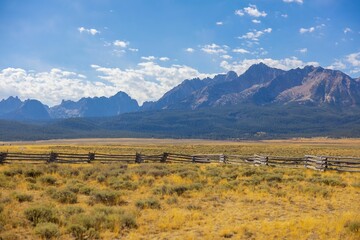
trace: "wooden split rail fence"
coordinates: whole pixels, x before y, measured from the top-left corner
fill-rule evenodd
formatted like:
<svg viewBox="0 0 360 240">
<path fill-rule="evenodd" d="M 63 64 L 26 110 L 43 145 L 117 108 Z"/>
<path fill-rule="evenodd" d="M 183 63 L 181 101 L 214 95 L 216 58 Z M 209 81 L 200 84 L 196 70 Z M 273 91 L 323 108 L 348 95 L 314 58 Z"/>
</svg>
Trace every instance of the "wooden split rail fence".
<svg viewBox="0 0 360 240">
<path fill-rule="evenodd" d="M 215 154 L 204 154 L 192 155 L 173 153 L 164 153 L 156 155 L 146 155 L 138 153 L 134 154 L 115 154 L 89 153 L 85 154 L 57 153 L 53 152 L 45 154 L 33 153 L 20 153 L 0 152 L 0 164 L 17 163 L 91 163 L 95 162 L 106 163 L 115 163 L 119 162 L 128 163 L 148 163 L 152 162 L 167 163 L 209 163 L 238 164 L 252 164 L 258 166 L 262 165 L 271 166 L 305 167 L 310 169 L 322 171 L 331 170 L 355 172 L 360 172 L 360 158 L 351 157 L 329 156 L 322 156 L 306 155 L 303 157 L 288 157 L 270 156 L 256 155 L 250 156 Z"/>
</svg>

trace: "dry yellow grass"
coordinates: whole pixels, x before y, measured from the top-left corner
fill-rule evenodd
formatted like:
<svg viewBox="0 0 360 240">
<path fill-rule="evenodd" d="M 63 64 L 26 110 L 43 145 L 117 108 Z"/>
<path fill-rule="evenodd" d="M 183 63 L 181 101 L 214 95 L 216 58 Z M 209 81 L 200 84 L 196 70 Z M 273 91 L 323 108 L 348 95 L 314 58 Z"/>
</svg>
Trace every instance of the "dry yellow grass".
<svg viewBox="0 0 360 240">
<path fill-rule="evenodd" d="M 68 165 L 44 165 L 0 165 L 0 239 L 39 239 L 47 233 L 59 239 L 74 239 L 82 237 L 108 239 L 220 239 L 224 238 L 241 239 L 360 239 L 360 173 L 317 172 L 312 170 L 211 164 L 206 165 L 190 164 L 154 164 L 128 165 L 114 164 L 110 165 L 90 164 Z M 112 153 L 132 153 L 139 151 L 146 153 L 172 152 L 195 153 L 227 153 L 248 154 L 261 153 L 288 156 L 301 156 L 305 154 L 360 156 L 358 140 L 303 139 L 288 141 L 242 142 L 188 141 L 170 141 L 161 143 L 155 140 L 148 142 L 131 140 L 118 142 L 83 141 L 79 144 L 68 142 L 45 142 L 33 144 L 27 143 L 0 146 L 0 151 L 46 152 L 50 151 L 67 152 L 85 152 L 92 151 Z M 46 218 L 36 224 L 25 214 L 28 210 L 41 204 L 56 213 L 54 217 Z"/>
</svg>

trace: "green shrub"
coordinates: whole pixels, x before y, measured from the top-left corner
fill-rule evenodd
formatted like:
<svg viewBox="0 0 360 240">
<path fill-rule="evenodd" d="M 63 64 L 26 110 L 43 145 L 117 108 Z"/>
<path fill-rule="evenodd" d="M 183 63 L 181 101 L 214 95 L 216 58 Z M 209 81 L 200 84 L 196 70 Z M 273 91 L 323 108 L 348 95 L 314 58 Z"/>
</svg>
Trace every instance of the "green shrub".
<svg viewBox="0 0 360 240">
<path fill-rule="evenodd" d="M 41 177 L 40 180 L 43 184 L 51 185 L 55 185 L 57 181 L 57 179 L 55 177 L 48 175 Z"/>
<path fill-rule="evenodd" d="M 108 179 L 108 183 L 111 188 L 117 190 L 123 190 L 121 189 L 128 190 L 136 190 L 138 188 L 138 184 L 132 181 L 127 180 L 123 180 L 115 177 L 112 177 Z"/>
<path fill-rule="evenodd" d="M 77 195 L 67 189 L 59 190 L 52 188 L 47 191 L 51 198 L 61 203 L 65 203 L 72 204 L 77 203 Z"/>
<path fill-rule="evenodd" d="M 120 216 L 120 221 L 122 229 L 123 228 L 131 229 L 133 228 L 137 228 L 138 226 L 136 222 L 135 216 L 131 214 L 127 213 L 124 213 L 124 214 Z"/>
<path fill-rule="evenodd" d="M 93 201 L 95 203 L 101 203 L 110 206 L 117 205 L 119 196 L 118 192 L 110 190 L 96 190 L 91 193 L 91 201 Z"/>
<path fill-rule="evenodd" d="M 135 204 L 136 207 L 140 209 L 148 209 L 146 208 L 155 209 L 160 209 L 161 206 L 159 201 L 156 199 L 150 198 L 148 199 L 142 200 L 138 200 Z"/>
<path fill-rule="evenodd" d="M 56 223 L 58 222 L 57 213 L 52 206 L 45 206 L 42 205 L 38 206 L 34 206 L 27 208 L 24 212 L 26 219 L 32 222 L 32 223 L 35 227 L 38 223 L 44 223 L 49 222 Z"/>
<path fill-rule="evenodd" d="M 23 170 L 19 168 L 13 168 L 11 169 L 10 169 L 3 171 L 3 174 L 6 176 L 12 177 L 16 175 L 21 175 L 23 172 Z"/>
<path fill-rule="evenodd" d="M 82 208 L 78 206 L 74 206 L 70 205 L 71 206 L 66 206 L 64 210 L 63 211 L 64 215 L 67 217 L 73 216 L 74 215 L 79 214 L 84 212 L 83 208 Z"/>
<path fill-rule="evenodd" d="M 347 222 L 346 221 L 345 227 L 350 231 L 354 233 L 360 233 L 360 220 L 352 220 Z"/>
<path fill-rule="evenodd" d="M 24 174 L 26 177 L 30 177 L 35 178 L 40 176 L 44 173 L 38 169 L 32 169 L 34 168 L 30 169 L 29 169 L 24 172 Z"/>
<path fill-rule="evenodd" d="M 35 228 L 35 233 L 41 237 L 42 238 L 46 239 L 50 239 L 61 236 L 60 235 L 59 226 L 53 223 L 39 223 Z"/>
<path fill-rule="evenodd" d="M 102 175 L 98 175 L 97 178 L 96 178 L 99 183 L 102 183 L 106 180 L 106 176 Z"/>
<path fill-rule="evenodd" d="M 33 200 L 33 196 L 28 194 L 23 194 L 19 193 L 15 195 L 15 197 L 20 203 L 25 202 L 31 202 Z"/>
<path fill-rule="evenodd" d="M 90 240 L 95 239 L 99 239 L 99 233 L 94 229 L 93 228 L 87 229 L 84 227 L 78 224 L 71 224 L 68 228 L 69 233 L 71 233 L 73 237 L 77 240 L 86 240 L 84 239 Z"/>
</svg>

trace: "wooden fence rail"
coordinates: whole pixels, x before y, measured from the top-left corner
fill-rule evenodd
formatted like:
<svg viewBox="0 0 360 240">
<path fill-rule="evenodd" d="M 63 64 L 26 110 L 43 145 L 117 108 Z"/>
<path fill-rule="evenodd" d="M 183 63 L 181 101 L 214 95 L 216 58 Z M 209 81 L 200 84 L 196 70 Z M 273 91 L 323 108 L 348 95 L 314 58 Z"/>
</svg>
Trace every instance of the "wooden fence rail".
<svg viewBox="0 0 360 240">
<path fill-rule="evenodd" d="M 360 158 L 335 156 L 322 156 L 306 155 L 302 157 L 265 156 L 256 154 L 251 156 L 239 155 L 211 154 L 204 154 L 190 155 L 178 153 L 166 153 L 151 155 L 145 155 L 140 153 L 130 154 L 115 154 L 95 153 L 91 152 L 87 153 L 76 154 L 68 153 L 57 153 L 53 152 L 41 154 L 36 153 L 4 152 L 0 152 L 0 164 L 21 163 L 31 163 L 35 164 L 44 163 L 91 163 L 95 162 L 104 163 L 116 163 L 120 162 L 127 163 L 149 163 L 153 162 L 166 163 L 197 163 L 206 164 L 211 163 L 234 164 L 238 165 L 245 164 L 252 164 L 258 166 L 262 165 L 267 166 L 276 166 L 303 167 L 320 171 L 332 170 L 354 172 L 360 172 Z"/>
</svg>

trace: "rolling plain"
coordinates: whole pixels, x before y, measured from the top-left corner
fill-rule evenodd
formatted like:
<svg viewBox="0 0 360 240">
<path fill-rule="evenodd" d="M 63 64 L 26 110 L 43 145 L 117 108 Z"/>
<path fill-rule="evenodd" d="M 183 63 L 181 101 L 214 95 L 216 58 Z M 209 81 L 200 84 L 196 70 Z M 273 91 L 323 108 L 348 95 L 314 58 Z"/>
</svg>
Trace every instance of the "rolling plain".
<svg viewBox="0 0 360 240">
<path fill-rule="evenodd" d="M 328 171 L 323 172 L 302 168 L 296 168 L 222 164 L 218 163 L 202 164 L 159 163 L 125 164 L 120 163 L 108 164 L 93 163 L 89 164 L 42 164 L 0 164 L 0 239 L 221 239 L 225 238 L 236 239 L 360 239 L 360 173 Z M 29 142 L 0 142 L 0 152 L 14 152 L 45 153 L 52 152 L 85 153 L 92 152 L 114 154 L 132 154 L 139 152 L 146 154 L 159 154 L 165 152 L 189 154 L 236 154 L 247 155 L 258 154 L 294 157 L 301 157 L 307 154 L 320 155 L 360 157 L 360 139 L 337 139 L 318 138 L 314 139 L 300 139 L 238 142 L 226 141 L 155 139 L 84 139 Z"/>
</svg>

